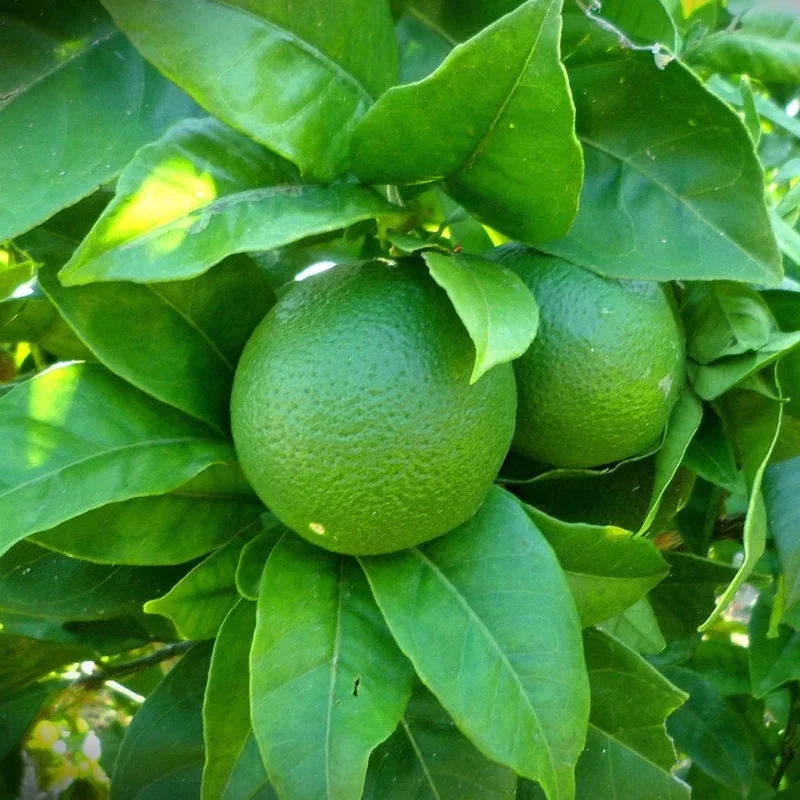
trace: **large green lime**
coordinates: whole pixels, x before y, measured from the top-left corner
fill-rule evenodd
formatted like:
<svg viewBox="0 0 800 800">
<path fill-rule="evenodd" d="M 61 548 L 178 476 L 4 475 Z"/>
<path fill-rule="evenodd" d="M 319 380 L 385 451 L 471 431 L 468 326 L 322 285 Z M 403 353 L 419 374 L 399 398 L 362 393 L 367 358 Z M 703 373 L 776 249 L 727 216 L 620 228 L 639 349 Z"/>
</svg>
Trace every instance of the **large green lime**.
<svg viewBox="0 0 800 800">
<path fill-rule="evenodd" d="M 515 363 L 519 400 L 514 447 L 539 462 L 565 467 L 591 467 L 615 462 L 638 454 L 660 436 L 684 382 L 684 350 L 682 330 L 664 288 L 656 282 L 610 280 L 564 260 L 547 256 L 519 245 L 505 245 L 493 251 L 491 257 L 516 271 L 531 289 L 539 305 L 541 317 L 539 332 L 530 349 Z"/>
<path fill-rule="evenodd" d="M 474 348 L 444 291 L 434 283 L 421 260 L 386 263 L 379 261 L 339 266 L 298 284 L 272 309 L 250 339 L 237 370 L 232 397 L 232 431 L 242 467 L 258 495 L 285 524 L 307 539 L 327 549 L 350 554 L 377 554 L 399 550 L 436 537 L 460 525 L 477 510 L 495 478 L 513 436 L 516 402 L 513 368 L 508 364 L 496 367 L 471 387 L 469 381 L 474 359 Z"/>
</svg>

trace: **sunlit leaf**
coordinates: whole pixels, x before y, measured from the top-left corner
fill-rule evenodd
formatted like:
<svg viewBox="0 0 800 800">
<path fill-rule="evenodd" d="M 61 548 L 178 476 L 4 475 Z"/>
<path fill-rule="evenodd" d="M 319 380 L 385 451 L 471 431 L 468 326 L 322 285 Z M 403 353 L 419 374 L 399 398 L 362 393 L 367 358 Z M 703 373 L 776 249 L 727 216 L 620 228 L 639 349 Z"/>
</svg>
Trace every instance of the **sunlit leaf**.
<svg viewBox="0 0 800 800">
<path fill-rule="evenodd" d="M 50 528 L 105 504 L 172 490 L 213 463 L 233 461 L 232 447 L 204 425 L 146 396 L 97 365 L 75 363 L 51 368 L 0 399 L 0 516 L 5 520 L 0 538 L 0 553 L 27 536 Z M 61 501 L 57 503 L 50 501 L 57 491 Z"/>
</svg>

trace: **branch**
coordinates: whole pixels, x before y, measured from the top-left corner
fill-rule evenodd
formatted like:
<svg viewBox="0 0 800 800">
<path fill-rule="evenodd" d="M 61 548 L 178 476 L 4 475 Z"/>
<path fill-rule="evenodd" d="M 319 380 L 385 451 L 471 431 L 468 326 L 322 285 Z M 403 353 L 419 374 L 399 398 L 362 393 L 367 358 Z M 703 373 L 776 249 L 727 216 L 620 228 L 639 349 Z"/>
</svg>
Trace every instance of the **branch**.
<svg viewBox="0 0 800 800">
<path fill-rule="evenodd" d="M 189 650 L 196 643 L 192 641 L 184 641 L 168 645 L 146 656 L 126 662 L 109 665 L 83 677 L 77 679 L 73 685 L 91 689 L 100 689 L 106 681 L 115 680 L 141 671 L 182 654 Z"/>
<path fill-rule="evenodd" d="M 800 723 L 800 684 L 795 681 L 788 684 L 791 700 L 788 721 L 782 738 L 780 759 L 769 785 L 774 789 L 778 788 L 784 775 L 797 754 L 798 744 L 798 723 Z"/>
</svg>

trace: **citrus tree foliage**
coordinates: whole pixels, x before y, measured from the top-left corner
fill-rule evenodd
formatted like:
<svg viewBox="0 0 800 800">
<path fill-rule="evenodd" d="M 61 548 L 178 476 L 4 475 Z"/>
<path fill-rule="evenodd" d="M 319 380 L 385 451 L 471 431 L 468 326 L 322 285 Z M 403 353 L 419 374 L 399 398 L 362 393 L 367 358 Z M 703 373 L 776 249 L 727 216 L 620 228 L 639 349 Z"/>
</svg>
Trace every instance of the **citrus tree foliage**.
<svg viewBox="0 0 800 800">
<path fill-rule="evenodd" d="M 765 800 L 800 797 L 800 403 L 800 12 L 794 2 L 740 0 L 300 0 L 0 0 L 0 798 L 16 798 L 38 786 L 72 798 L 224 800 L 686 800 Z M 623 462 L 577 469 L 536 464 L 512 450 L 478 511 L 453 531 L 410 548 L 379 555 L 340 555 L 300 539 L 263 505 L 239 466 L 230 428 L 230 396 L 239 357 L 260 321 L 296 281 L 322 269 L 374 259 L 424 271 L 470 349 L 464 387 L 524 356 L 548 324 L 535 294 L 492 250 L 511 241 L 611 280 L 660 282 L 681 322 L 687 377 L 658 439 Z M 560 365 L 598 395 L 614 394 L 614 383 L 595 381 L 588 361 Z M 588 299 L 588 320 L 614 329 L 613 312 Z M 425 457 L 399 452 L 391 468 L 425 469 Z"/>
</svg>

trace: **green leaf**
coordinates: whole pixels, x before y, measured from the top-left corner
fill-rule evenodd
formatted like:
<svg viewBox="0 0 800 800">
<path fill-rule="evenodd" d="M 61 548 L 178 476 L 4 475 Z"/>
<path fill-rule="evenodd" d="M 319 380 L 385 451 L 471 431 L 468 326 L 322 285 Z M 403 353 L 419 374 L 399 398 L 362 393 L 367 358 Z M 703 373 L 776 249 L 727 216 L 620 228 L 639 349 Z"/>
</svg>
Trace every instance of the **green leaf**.
<svg viewBox="0 0 800 800">
<path fill-rule="evenodd" d="M 743 114 L 743 118 L 746 126 L 756 148 L 758 148 L 761 139 L 762 131 L 761 121 L 756 107 L 750 79 L 746 75 L 742 75 L 740 79 L 740 85 L 739 87 L 742 100 Z"/>
<path fill-rule="evenodd" d="M 271 552 L 275 545 L 286 531 L 284 526 L 278 524 L 263 531 L 250 541 L 246 542 L 242 550 L 236 570 L 235 583 L 240 595 L 247 600 L 256 601 L 258 598 L 262 574 L 266 563 Z"/>
<path fill-rule="evenodd" d="M 204 733 L 206 757 L 202 781 L 202 800 L 278 800 L 268 780 L 251 724 L 248 686 L 249 680 L 249 653 L 256 625 L 256 605 L 241 599 L 224 620 L 214 646 L 203 707 Z"/>
<path fill-rule="evenodd" d="M 370 761 L 363 800 L 497 800 L 511 800 L 515 797 L 516 777 L 512 771 L 489 760 L 478 751 L 460 731 L 432 694 L 421 686 L 417 686 L 395 733 L 375 750 Z"/>
<path fill-rule="evenodd" d="M 730 434 L 737 449 L 748 491 L 748 504 L 743 531 L 744 559 L 734 578 L 719 598 L 714 610 L 699 630 L 707 630 L 719 617 L 732 600 L 739 588 L 749 577 L 765 550 L 767 530 L 767 515 L 761 488 L 762 479 L 780 429 L 783 411 L 783 403 L 753 392 L 739 391 L 726 395 L 721 402 L 726 429 Z"/>
<path fill-rule="evenodd" d="M 274 249 L 307 237 L 335 231 L 368 219 L 384 218 L 387 224 L 403 220 L 405 213 L 368 188 L 351 184 L 327 186 L 299 186 L 292 166 L 215 120 L 193 120 L 174 127 L 160 140 L 141 150 L 121 175 L 116 196 L 60 273 L 63 285 L 71 286 L 100 281 L 128 280 L 140 283 L 181 280 L 199 275 L 224 258 L 237 253 Z"/>
<path fill-rule="evenodd" d="M 648 512 L 639 530 L 638 535 L 645 533 L 653 524 L 665 495 L 679 468 L 689 445 L 700 425 L 703 414 L 702 404 L 691 390 L 685 385 L 670 415 L 663 443 L 655 457 L 655 470 L 652 493 Z"/>
<path fill-rule="evenodd" d="M 770 638 L 770 621 L 773 610 L 773 602 L 772 592 L 768 589 L 761 592 L 751 614 L 749 629 L 750 644 L 748 652 L 753 697 L 761 698 L 788 682 L 800 679 L 800 634 L 785 625 L 779 625 L 776 637 Z"/>
<path fill-rule="evenodd" d="M 0 558 L 0 609 L 26 615 L 70 621 L 108 618 L 139 612 L 144 602 L 164 594 L 187 572 L 184 567 L 143 568 L 98 565 L 64 556 L 24 540 L 15 545 Z"/>
<path fill-rule="evenodd" d="M 161 0 L 103 0 L 116 22 L 146 58 L 214 115 L 297 164 L 308 180 L 327 181 L 346 171 L 350 161 L 350 142 L 354 127 L 374 99 L 395 82 L 397 71 L 397 48 L 388 4 L 380 0 L 342 0 L 334 5 L 307 0 L 286 4 L 241 0 L 225 3 L 215 0 L 190 0 L 178 3 Z"/>
<path fill-rule="evenodd" d="M 687 336 L 687 354 L 700 363 L 707 364 L 719 358 L 759 350 L 767 344 L 774 325 L 768 306 L 758 293 L 746 285 L 729 281 L 714 281 L 687 284 L 683 294 L 681 312 Z"/>
<path fill-rule="evenodd" d="M 228 429 L 230 394 L 236 362 L 248 338 L 274 301 L 275 296 L 264 275 L 247 257 L 239 255 L 230 258 L 194 280 L 155 284 L 99 283 L 66 289 L 58 281 L 56 263 L 39 270 L 40 283 L 62 316 L 106 367 L 144 392 L 222 430 Z M 140 324 L 144 318 L 149 322 L 145 327 Z"/>
<path fill-rule="evenodd" d="M 366 183 L 421 183 L 443 179 L 445 190 L 482 221 L 519 240 L 533 243 L 563 235 L 575 216 L 582 177 L 582 158 L 574 134 L 574 111 L 559 53 L 561 0 L 530 0 L 453 50 L 433 75 L 417 83 L 388 90 L 367 113 L 356 130 L 352 159 L 355 171 Z"/>
<path fill-rule="evenodd" d="M 79 642 L 62 642 L 42 640 L 30 637 L 6 633 L 5 626 L 0 636 L 0 692 L 4 698 L 45 676 L 52 671 L 65 665 L 92 657 L 93 653 L 90 647 Z"/>
<path fill-rule="evenodd" d="M 661 629 L 667 640 L 683 639 L 693 635 L 715 608 L 717 590 L 731 583 L 737 573 L 735 567 L 687 553 L 666 551 L 662 554 L 670 568 L 669 575 L 650 593 L 650 599 Z"/>
<path fill-rule="evenodd" d="M 272 551 L 263 574 L 258 603 L 258 620 L 251 653 L 251 710 L 255 734 L 272 783 L 282 800 L 313 800 L 327 798 L 354 800 L 361 798 L 370 752 L 396 728 L 410 695 L 412 671 L 387 631 L 364 578 L 354 560 L 316 548 L 288 532 Z"/>
<path fill-rule="evenodd" d="M 608 767 L 616 762 L 621 766 L 631 759 L 637 767 L 620 769 L 633 787 L 638 779 L 636 772 L 646 781 L 662 785 L 668 796 L 683 795 L 683 787 L 669 772 L 675 761 L 674 749 L 664 727 L 665 720 L 686 701 L 686 695 L 663 677 L 640 656 L 622 643 L 602 632 L 589 630 L 584 633 L 584 648 L 592 696 L 589 728 L 593 733 L 592 750 L 600 740 L 608 751 L 604 758 L 598 759 L 598 752 L 587 754 L 578 763 L 577 778 L 579 786 L 599 788 L 608 780 L 605 797 L 620 797 L 633 796 L 613 785 L 613 776 L 618 770 Z M 639 785 L 640 797 L 656 796 Z"/>
<path fill-rule="evenodd" d="M 580 757 L 576 770 L 577 796 L 589 800 L 619 800 L 630 798 L 658 798 L 662 800 L 689 800 L 689 787 L 670 772 L 675 760 L 673 746 L 665 731 L 664 720 L 686 700 L 686 695 L 667 680 L 639 655 L 612 637 L 597 631 L 589 630 L 584 633 L 584 646 L 592 699 L 587 745 Z M 535 799 L 541 796 L 530 784 L 524 783 L 518 797 Z"/>
<path fill-rule="evenodd" d="M 172 490 L 213 463 L 233 461 L 232 445 L 216 437 L 208 427 L 146 396 L 97 365 L 76 363 L 53 367 L 0 398 L 0 515 L 5 521 L 0 539 L 0 554 L 26 536 L 47 529 L 104 504 Z M 51 502 L 56 491 L 60 502 Z"/>
<path fill-rule="evenodd" d="M 724 697 L 750 694 L 751 688 L 747 649 L 733 644 L 729 641 L 721 641 L 710 639 L 703 639 L 697 645 L 689 659 L 682 662 L 682 666 L 702 675 L 705 680 L 713 686 L 716 691 Z"/>
<path fill-rule="evenodd" d="M 159 798 L 199 798 L 204 757 L 202 707 L 211 653 L 211 643 L 201 643 L 194 646 L 168 674 L 136 713 L 126 733 L 115 766 L 109 800 L 155 800 Z"/>
<path fill-rule="evenodd" d="M 738 74 L 745 73 L 764 82 L 781 82 L 795 84 L 800 82 L 800 20 L 795 11 L 760 8 L 754 8 L 741 16 L 735 29 L 727 29 L 702 38 L 682 56 L 690 63 L 705 66 L 717 72 Z"/>
<path fill-rule="evenodd" d="M 196 113 L 196 106 L 186 95 L 146 64 L 95 0 L 71 0 L 67 9 L 58 10 L 51 0 L 27 0 L 23 3 L 4 3 L 0 16 L 0 169 L 6 187 L 15 187 L 0 202 L 0 241 L 16 236 L 94 191 L 100 185 L 112 180 L 140 147 L 157 137 L 173 122 Z"/>
<path fill-rule="evenodd" d="M 620 49 L 614 37 L 603 34 L 597 26 L 584 20 L 583 35 L 565 46 L 565 58 L 577 109 L 576 130 L 584 149 L 586 171 L 578 216 L 566 237 L 539 245 L 541 249 L 613 277 L 659 280 L 724 278 L 773 285 L 782 277 L 781 262 L 764 201 L 764 176 L 748 134 L 737 114 L 703 87 L 694 74 L 677 60 L 659 70 L 651 54 Z M 720 202 L 719 191 L 724 190 L 725 202 Z"/>
<path fill-rule="evenodd" d="M 405 84 L 422 80 L 440 66 L 452 48 L 452 42 L 443 32 L 434 30 L 412 11 L 404 15 L 398 22 L 395 29 L 399 47 L 399 84 Z"/>
<path fill-rule="evenodd" d="M 239 599 L 235 582 L 236 569 L 246 540 L 244 536 L 237 536 L 196 566 L 163 597 L 147 602 L 144 607 L 145 613 L 165 616 L 173 622 L 179 634 L 185 639 L 202 640 L 214 637 L 228 614 Z"/>
<path fill-rule="evenodd" d="M 420 547 L 381 557 L 360 559 L 378 603 L 397 642 L 413 664 L 420 677 L 482 754 L 542 784 L 551 799 L 574 797 L 573 767 L 583 746 L 588 706 L 588 691 L 579 636 L 579 621 L 564 577 L 551 548 L 514 497 L 494 488 L 474 517 L 454 531 Z"/>
<path fill-rule="evenodd" d="M 494 366 L 508 362 L 523 355 L 535 337 L 539 322 L 539 311 L 532 294 L 523 281 L 512 271 L 500 265 L 475 256 L 463 255 L 446 255 L 433 251 L 423 253 L 423 257 L 433 278 L 447 293 L 475 346 L 476 356 L 470 383 L 474 383 Z"/>
<path fill-rule="evenodd" d="M 689 694 L 689 698 L 683 706 L 671 715 L 667 722 L 667 730 L 681 750 L 702 770 L 741 796 L 746 796 L 754 775 L 754 761 L 751 743 L 741 720 L 716 691 L 703 677 L 682 667 L 670 667 L 662 670 L 668 679 Z"/>
<path fill-rule="evenodd" d="M 790 460 L 768 467 L 764 477 L 764 497 L 768 515 L 769 529 L 778 551 L 781 573 L 783 577 L 785 589 L 783 604 L 783 619 L 800 630 L 800 539 L 797 534 L 800 524 L 800 456 Z"/>
<path fill-rule="evenodd" d="M 31 685 L 19 691 L 5 695 L 0 701 L 0 761 L 19 745 L 29 727 L 52 695 L 67 684 L 63 682 L 50 680 Z"/>
<path fill-rule="evenodd" d="M 35 278 L 22 288 L 23 297 L 0 302 L 0 342 L 11 343 L 25 342 L 37 346 L 43 351 L 53 355 L 62 360 L 84 360 L 93 358 L 91 353 L 75 334 L 43 292 Z"/>
<path fill-rule="evenodd" d="M 667 573 L 667 564 L 650 540 L 635 539 L 629 531 L 611 526 L 599 526 L 580 523 L 567 523 L 549 516 L 530 506 L 525 506 L 527 513 L 552 547 L 565 574 L 579 613 L 582 627 L 586 628 L 622 612 L 644 597 Z"/>
<path fill-rule="evenodd" d="M 793 262 L 796 264 L 800 263 L 800 235 L 794 227 L 788 223 L 776 212 L 770 212 L 771 219 L 773 228 L 780 251 Z"/>
<path fill-rule="evenodd" d="M 731 443 L 724 430 L 719 416 L 709 408 L 704 414 L 699 429 L 689 444 L 684 457 L 684 464 L 702 478 L 734 494 L 744 489 L 738 472 Z"/>
<path fill-rule="evenodd" d="M 632 649 L 644 654 L 656 654 L 662 651 L 666 646 L 666 642 L 659 628 L 658 623 L 648 598 L 644 597 L 621 613 L 601 623 L 597 627 L 601 630 L 613 636 Z"/>
<path fill-rule="evenodd" d="M 715 400 L 741 382 L 755 374 L 790 352 L 800 344 L 800 331 L 785 333 L 773 331 L 767 344 L 757 352 L 729 357 L 708 365 L 699 365 L 688 363 L 688 373 L 695 392 L 704 400 Z"/>
<path fill-rule="evenodd" d="M 180 564 L 212 551 L 256 523 L 264 507 L 253 494 L 237 466 L 215 465 L 169 493 L 109 504 L 67 521 L 33 538 L 37 543 L 70 556 L 104 564 L 150 565 Z"/>
</svg>

